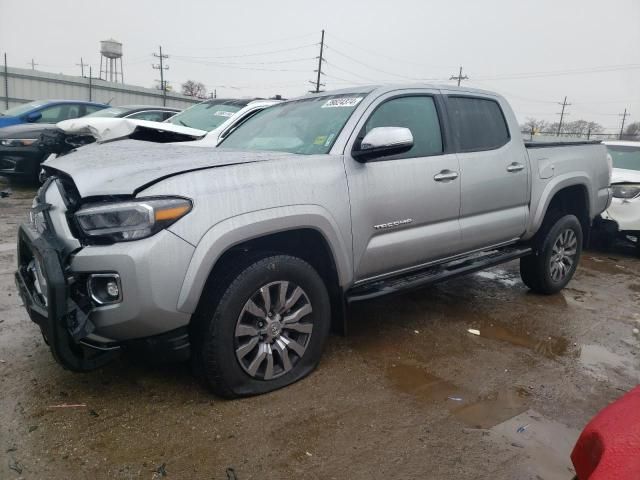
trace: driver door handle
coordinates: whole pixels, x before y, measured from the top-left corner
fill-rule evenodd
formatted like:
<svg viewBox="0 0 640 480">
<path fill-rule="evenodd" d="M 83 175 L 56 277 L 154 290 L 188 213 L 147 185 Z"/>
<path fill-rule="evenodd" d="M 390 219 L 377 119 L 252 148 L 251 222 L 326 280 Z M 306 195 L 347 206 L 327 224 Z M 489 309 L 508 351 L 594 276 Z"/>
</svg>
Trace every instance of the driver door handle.
<svg viewBox="0 0 640 480">
<path fill-rule="evenodd" d="M 512 173 L 521 171 L 524 169 L 524 165 L 516 162 L 514 162 L 507 166 L 506 171 Z"/>
<path fill-rule="evenodd" d="M 433 176 L 434 181 L 438 182 L 442 182 L 451 181 L 457 179 L 459 175 L 457 172 L 449 170 L 442 170 L 441 172 Z"/>
</svg>

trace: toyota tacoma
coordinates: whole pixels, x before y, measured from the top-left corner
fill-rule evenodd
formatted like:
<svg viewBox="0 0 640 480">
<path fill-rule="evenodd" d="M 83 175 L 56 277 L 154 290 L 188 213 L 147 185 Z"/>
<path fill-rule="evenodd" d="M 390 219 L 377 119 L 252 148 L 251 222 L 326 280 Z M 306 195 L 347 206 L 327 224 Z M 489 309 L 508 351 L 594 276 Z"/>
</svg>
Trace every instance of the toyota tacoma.
<svg viewBox="0 0 640 480">
<path fill-rule="evenodd" d="M 34 201 L 28 222 L 19 227 L 17 284 L 30 317 L 39 326 L 56 360 L 69 370 L 84 371 L 100 367 L 126 349 L 142 350 L 152 358 L 191 359 L 196 373 L 214 393 L 227 397 L 254 395 L 277 389 L 303 378 L 316 367 L 330 330 L 343 331 L 350 303 L 417 288 L 519 258 L 523 284 L 541 295 L 559 292 L 574 275 L 592 220 L 609 206 L 611 169 L 604 146 L 596 142 L 525 144 L 510 105 L 498 94 L 467 88 L 427 86 L 362 87 L 307 96 L 277 104 L 252 116 L 227 134 L 217 149 L 132 140 L 90 145 L 44 164 L 47 178 Z"/>
</svg>

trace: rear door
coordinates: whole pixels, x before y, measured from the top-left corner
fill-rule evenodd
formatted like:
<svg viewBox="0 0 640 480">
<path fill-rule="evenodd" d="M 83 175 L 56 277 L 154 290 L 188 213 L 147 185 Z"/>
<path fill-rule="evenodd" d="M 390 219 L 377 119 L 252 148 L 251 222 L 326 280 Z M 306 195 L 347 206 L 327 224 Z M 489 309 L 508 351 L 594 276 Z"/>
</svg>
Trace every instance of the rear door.
<svg viewBox="0 0 640 480">
<path fill-rule="evenodd" d="M 519 237 L 525 232 L 529 197 L 529 167 L 525 149 L 519 135 L 511 137 L 504 111 L 510 112 L 507 106 L 503 107 L 497 97 L 474 95 L 464 95 L 457 92 L 446 96 L 447 109 L 453 138 L 460 166 L 461 205 L 460 216 L 461 240 L 464 251 L 480 249 L 511 241 Z"/>
<path fill-rule="evenodd" d="M 370 105 L 356 127 L 353 140 L 347 147 L 345 162 L 350 193 L 353 235 L 355 280 L 361 281 L 402 271 L 456 253 L 460 246 L 460 231 L 458 221 L 460 205 L 460 183 L 458 179 L 459 166 L 457 156 L 450 149 L 443 127 L 442 117 L 443 109 L 436 91 L 413 89 L 384 94 Z M 408 127 L 414 138 L 414 147 L 405 153 L 360 163 L 350 155 L 353 144 L 364 137 L 373 127 Z"/>
</svg>

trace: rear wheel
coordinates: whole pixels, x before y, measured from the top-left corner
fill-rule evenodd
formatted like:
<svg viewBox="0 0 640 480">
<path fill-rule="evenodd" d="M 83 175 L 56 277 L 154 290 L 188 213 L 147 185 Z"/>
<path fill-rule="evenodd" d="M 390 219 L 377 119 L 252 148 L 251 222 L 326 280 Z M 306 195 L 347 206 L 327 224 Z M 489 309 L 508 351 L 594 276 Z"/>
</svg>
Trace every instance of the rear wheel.
<svg viewBox="0 0 640 480">
<path fill-rule="evenodd" d="M 205 305 L 199 315 L 200 328 L 196 330 L 202 336 L 194 339 L 194 360 L 207 386 L 215 393 L 228 398 L 261 394 L 289 385 L 310 373 L 318 364 L 330 328 L 330 305 L 327 290 L 320 276 L 309 264 L 299 258 L 285 255 L 272 255 L 238 268 L 226 286 L 222 285 L 219 292 L 203 292 L 208 296 L 221 298 L 216 304 Z"/>
<path fill-rule="evenodd" d="M 523 282 L 533 291 L 544 294 L 553 294 L 564 288 L 574 275 L 581 255 L 583 238 L 581 225 L 578 219 L 573 215 L 555 215 L 556 220 L 546 221 L 537 240 L 538 246 L 535 253 L 520 260 L 520 271 Z"/>
</svg>

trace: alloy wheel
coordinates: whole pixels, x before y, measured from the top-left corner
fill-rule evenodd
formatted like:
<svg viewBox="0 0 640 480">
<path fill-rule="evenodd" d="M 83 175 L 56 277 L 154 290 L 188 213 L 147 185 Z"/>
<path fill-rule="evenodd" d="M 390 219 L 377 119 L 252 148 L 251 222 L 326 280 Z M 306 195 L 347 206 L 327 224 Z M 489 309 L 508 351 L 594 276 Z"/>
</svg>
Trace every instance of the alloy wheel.
<svg viewBox="0 0 640 480">
<path fill-rule="evenodd" d="M 247 300 L 237 320 L 234 337 L 236 358 L 245 372 L 254 378 L 262 380 L 271 380 L 290 372 L 303 356 L 309 344 L 313 329 L 313 324 L 311 320 L 312 306 L 307 294 L 300 286 L 288 281 L 277 281 L 262 286 Z"/>
</svg>

